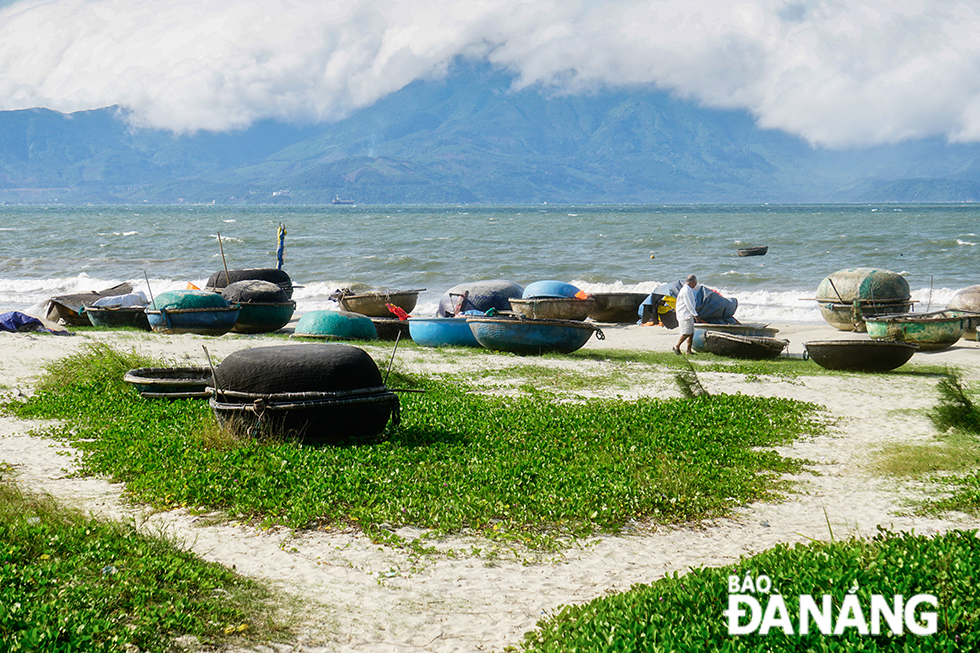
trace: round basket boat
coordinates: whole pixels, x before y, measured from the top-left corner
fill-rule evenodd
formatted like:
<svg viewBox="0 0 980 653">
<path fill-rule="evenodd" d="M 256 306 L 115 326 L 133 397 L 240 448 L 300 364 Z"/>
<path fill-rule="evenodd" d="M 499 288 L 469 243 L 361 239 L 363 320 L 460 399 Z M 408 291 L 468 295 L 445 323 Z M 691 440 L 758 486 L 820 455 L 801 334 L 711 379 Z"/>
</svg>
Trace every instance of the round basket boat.
<svg viewBox="0 0 980 653">
<path fill-rule="evenodd" d="M 885 340 L 870 340 L 851 339 L 843 340 L 809 341 L 804 343 L 805 356 L 822 367 L 833 370 L 872 372 L 885 372 L 898 368 L 910 360 L 914 353 L 919 350 L 919 346 L 911 343 Z"/>
<path fill-rule="evenodd" d="M 153 331 L 166 334 L 179 334 L 190 333 L 204 335 L 221 335 L 230 331 L 236 323 L 239 313 L 238 305 L 230 305 L 223 297 L 213 292 L 194 290 L 177 290 L 163 293 L 155 298 L 151 305 L 145 309 L 148 321 Z"/>
<path fill-rule="evenodd" d="M 611 293 L 593 293 L 591 296 L 593 300 L 593 307 L 588 317 L 597 322 L 620 323 L 637 323 L 639 316 L 639 307 L 650 294 L 639 292 L 613 292 Z"/>
<path fill-rule="evenodd" d="M 692 340 L 692 348 L 697 351 L 707 351 L 706 335 L 709 331 L 747 337 L 759 337 L 772 338 L 778 333 L 778 329 L 770 328 L 765 324 L 752 323 L 738 324 L 711 324 L 699 323 L 694 325 L 694 332 Z"/>
<path fill-rule="evenodd" d="M 245 280 L 233 283 L 221 290 L 221 296 L 231 304 L 238 304 L 240 308 L 238 319 L 231 330 L 236 333 L 253 334 L 274 332 L 286 325 L 292 317 L 297 303 L 288 298 L 288 293 L 279 286 L 271 282 L 260 280 Z"/>
<path fill-rule="evenodd" d="M 172 368 L 139 368 L 127 371 L 122 380 L 133 385 L 142 397 L 149 398 L 165 398 L 169 399 L 190 398 L 207 398 L 210 393 L 207 388 L 212 381 L 210 368 L 198 367 L 176 367 Z"/>
<path fill-rule="evenodd" d="M 441 298 L 437 311 L 437 317 L 451 317 L 469 310 L 474 310 L 484 313 L 492 309 L 499 311 L 511 311 L 510 298 L 521 298 L 524 289 L 517 284 L 503 280 L 485 280 L 459 284 L 446 291 Z"/>
<path fill-rule="evenodd" d="M 924 351 L 940 351 L 953 346 L 963 335 L 969 319 L 954 311 L 941 311 L 930 313 L 912 313 L 865 318 L 867 333 L 872 339 L 885 340 L 893 340 L 917 344 Z"/>
<path fill-rule="evenodd" d="M 822 316 L 828 324 L 840 330 L 866 332 L 865 318 L 910 312 L 913 306 L 908 282 L 899 274 L 890 271 L 870 268 L 849 268 L 835 272 L 822 280 L 818 286 L 816 299 Z"/>
<path fill-rule="evenodd" d="M 378 339 L 377 331 L 371 319 L 361 314 L 344 311 L 317 310 L 303 314 L 298 321 L 291 337 L 296 338 L 312 338 L 332 340 L 374 340 Z"/>
<path fill-rule="evenodd" d="M 544 280 L 531 283 L 523 291 L 522 298 L 526 299 L 535 298 L 573 298 L 580 294 L 581 290 L 572 284 L 555 280 Z"/>
<path fill-rule="evenodd" d="M 588 317 L 595 303 L 592 298 L 580 299 L 573 297 L 562 297 L 560 298 L 535 298 L 523 299 L 511 298 L 510 303 L 514 312 L 527 318 L 540 319 L 573 320 L 582 321 Z"/>
<path fill-rule="evenodd" d="M 407 320 L 409 327 L 409 332 L 413 341 L 422 346 L 431 347 L 480 347 L 469 326 L 465 317 L 412 317 Z"/>
<path fill-rule="evenodd" d="M 466 320 L 476 341 L 483 347 L 491 350 L 508 352 L 525 355 L 537 355 L 554 352 L 563 353 L 571 353 L 581 348 L 595 332 L 597 339 L 605 339 L 601 329 L 591 323 L 572 320 L 546 320 L 502 317 L 467 317 Z"/>
<path fill-rule="evenodd" d="M 287 293 L 287 299 L 291 299 L 293 292 L 293 285 L 289 276 L 285 271 L 275 268 L 248 268 L 242 269 L 221 270 L 212 274 L 206 282 L 205 290 L 218 291 L 234 283 L 247 280 L 261 280 L 276 284 Z"/>
<path fill-rule="evenodd" d="M 389 303 L 400 308 L 408 314 L 416 307 L 419 290 L 410 290 L 408 291 L 386 292 L 377 292 L 357 294 L 346 294 L 342 292 L 339 296 L 338 301 L 343 310 L 358 313 L 370 317 L 386 318 L 391 317 L 392 313 L 388 307 Z"/>
<path fill-rule="evenodd" d="M 955 293 L 947 306 L 947 309 L 957 311 L 969 319 L 968 323 L 965 325 L 964 338 L 971 340 L 977 340 L 977 329 L 980 324 L 980 285 L 973 285 L 962 289 Z"/>
<path fill-rule="evenodd" d="M 372 441 L 381 436 L 390 420 L 396 425 L 399 420 L 399 400 L 385 385 L 378 367 L 367 353 L 356 347 L 340 344 L 302 344 L 247 349 L 229 354 L 215 370 L 216 388 L 209 402 L 220 424 L 228 430 L 242 437 L 287 437 L 308 444 L 338 444 Z"/>
<path fill-rule="evenodd" d="M 746 336 L 711 330 L 704 332 L 705 342 L 705 351 L 714 354 L 734 358 L 754 360 L 776 359 L 789 343 L 789 340 L 760 336 Z"/>
<path fill-rule="evenodd" d="M 152 331 L 143 306 L 107 307 L 84 306 L 82 313 L 86 315 L 93 326 L 108 328 L 129 327 L 135 327 L 147 331 Z"/>
<path fill-rule="evenodd" d="M 389 318 L 379 317 L 372 317 L 371 320 L 377 332 L 377 337 L 379 340 L 392 341 L 397 339 L 404 340 L 411 340 L 409 324 L 409 320 L 403 320 L 393 317 Z"/>
</svg>

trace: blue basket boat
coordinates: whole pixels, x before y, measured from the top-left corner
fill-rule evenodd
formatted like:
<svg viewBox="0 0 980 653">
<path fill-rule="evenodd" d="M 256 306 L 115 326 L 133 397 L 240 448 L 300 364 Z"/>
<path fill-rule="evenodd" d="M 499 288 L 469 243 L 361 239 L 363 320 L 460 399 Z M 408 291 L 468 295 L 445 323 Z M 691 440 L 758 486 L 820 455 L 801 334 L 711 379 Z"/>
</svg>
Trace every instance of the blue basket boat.
<svg viewBox="0 0 980 653">
<path fill-rule="evenodd" d="M 580 349 L 595 332 L 597 339 L 605 339 L 601 329 L 591 323 L 573 320 L 548 320 L 502 317 L 467 317 L 467 321 L 474 337 L 479 344 L 487 349 L 527 355 L 538 355 L 551 352 L 570 353 Z"/>
<path fill-rule="evenodd" d="M 204 335 L 221 335 L 230 331 L 234 326 L 238 318 L 240 310 L 238 305 L 230 305 L 221 295 L 211 292 L 196 290 L 178 290 L 163 293 L 157 297 L 145 311 L 150 327 L 154 332 L 168 334 L 181 334 L 188 333 Z"/>
<path fill-rule="evenodd" d="M 476 339 L 467 322 L 467 318 L 459 317 L 412 317 L 408 319 L 409 332 L 413 341 L 420 345 L 428 347 L 442 347 L 447 346 L 462 347 L 479 347 L 480 343 Z"/>
</svg>

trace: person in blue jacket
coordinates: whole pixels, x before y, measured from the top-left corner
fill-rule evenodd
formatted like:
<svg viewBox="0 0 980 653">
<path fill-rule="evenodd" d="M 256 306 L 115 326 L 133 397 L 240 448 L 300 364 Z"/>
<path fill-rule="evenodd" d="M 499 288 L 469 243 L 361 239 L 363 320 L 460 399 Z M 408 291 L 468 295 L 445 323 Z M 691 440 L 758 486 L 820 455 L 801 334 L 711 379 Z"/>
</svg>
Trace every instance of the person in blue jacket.
<svg viewBox="0 0 980 653">
<path fill-rule="evenodd" d="M 698 316 L 695 304 L 694 290 L 697 285 L 697 277 L 692 273 L 686 278 L 686 283 L 681 286 L 676 299 L 675 310 L 681 335 L 679 341 L 673 348 L 674 354 L 681 355 L 681 345 L 687 342 L 686 353 L 692 355 L 694 323 Z"/>
</svg>

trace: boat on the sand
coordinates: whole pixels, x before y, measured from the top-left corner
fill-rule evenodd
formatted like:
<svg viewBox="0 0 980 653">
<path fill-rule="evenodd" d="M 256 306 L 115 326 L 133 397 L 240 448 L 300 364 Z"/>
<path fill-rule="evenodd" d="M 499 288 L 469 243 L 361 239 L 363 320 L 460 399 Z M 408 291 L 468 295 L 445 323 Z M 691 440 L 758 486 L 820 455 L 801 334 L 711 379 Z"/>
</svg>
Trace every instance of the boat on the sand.
<svg viewBox="0 0 980 653">
<path fill-rule="evenodd" d="M 805 356 L 822 367 L 833 370 L 872 372 L 886 372 L 897 368 L 909 361 L 915 352 L 919 351 L 919 346 L 913 343 L 888 340 L 842 339 L 838 340 L 810 341 L 803 343 Z"/>
<path fill-rule="evenodd" d="M 741 359 L 761 360 L 777 358 L 789 343 L 789 340 L 760 336 L 747 336 L 717 331 L 705 331 L 704 336 L 705 342 L 704 351 L 722 356 Z"/>
</svg>

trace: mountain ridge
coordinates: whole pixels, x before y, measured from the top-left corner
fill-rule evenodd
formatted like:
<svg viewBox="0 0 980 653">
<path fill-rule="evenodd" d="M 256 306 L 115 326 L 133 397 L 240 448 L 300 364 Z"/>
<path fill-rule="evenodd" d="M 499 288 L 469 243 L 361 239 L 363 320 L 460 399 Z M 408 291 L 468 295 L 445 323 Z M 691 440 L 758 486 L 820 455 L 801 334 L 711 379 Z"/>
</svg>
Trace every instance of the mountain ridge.
<svg viewBox="0 0 980 653">
<path fill-rule="evenodd" d="M 328 203 L 336 197 L 367 204 L 430 203 L 683 203 L 980 201 L 980 145 L 952 145 L 934 139 L 848 151 L 819 150 L 783 132 L 760 129 L 747 113 L 706 108 L 656 90 L 608 90 L 580 96 L 545 94 L 533 87 L 513 91 L 511 77 L 486 65 L 461 62 L 443 79 L 419 80 L 340 121 L 321 125 L 288 125 L 267 119 L 239 132 L 183 134 L 132 127 L 118 106 L 66 114 L 40 108 L 0 112 L 0 202 L 17 203 Z"/>
</svg>

